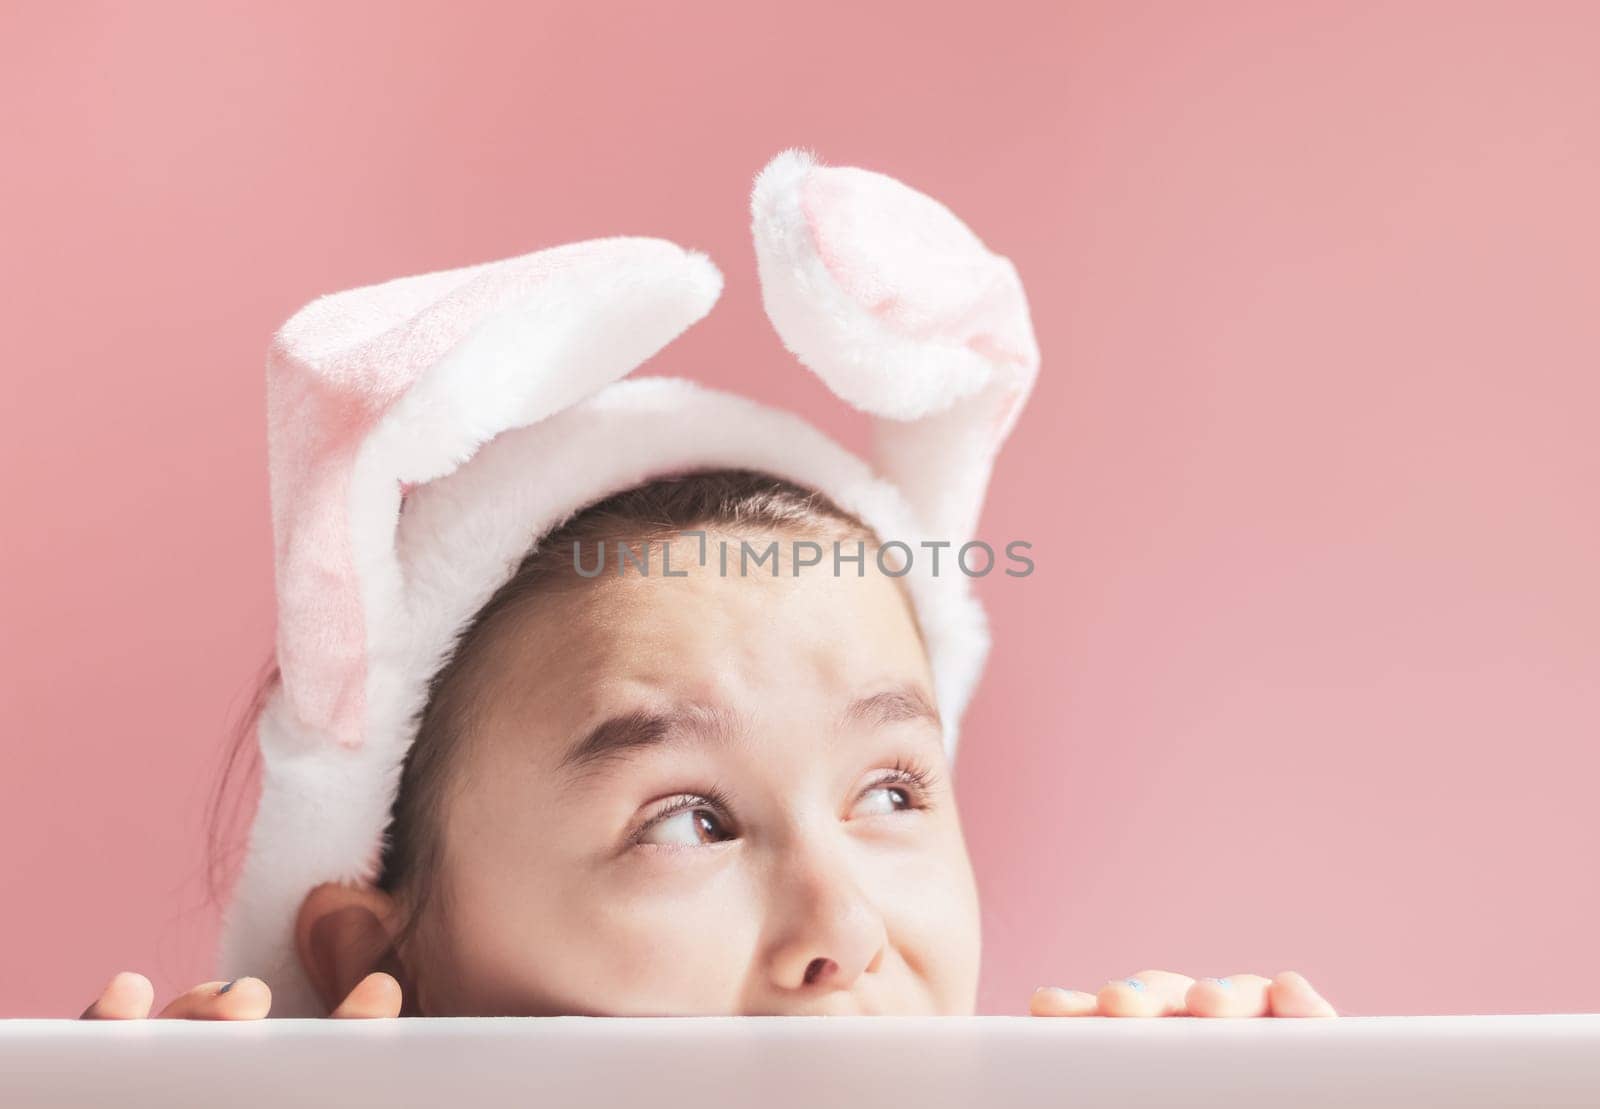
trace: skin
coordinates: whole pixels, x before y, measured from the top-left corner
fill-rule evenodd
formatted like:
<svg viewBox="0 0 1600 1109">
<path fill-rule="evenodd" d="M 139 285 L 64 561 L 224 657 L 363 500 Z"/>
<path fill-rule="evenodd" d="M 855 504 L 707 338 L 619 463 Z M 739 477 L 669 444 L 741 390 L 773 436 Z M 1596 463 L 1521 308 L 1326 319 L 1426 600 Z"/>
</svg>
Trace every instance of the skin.
<svg viewBox="0 0 1600 1109">
<path fill-rule="evenodd" d="M 977 895 L 943 750 L 926 653 L 902 588 L 868 563 L 864 577 L 820 567 L 725 576 L 673 558 L 688 577 L 607 577 L 543 596 L 495 628 L 474 731 L 466 737 L 443 810 L 444 855 L 433 904 L 410 941 L 397 944 L 406 908 L 377 890 L 329 884 L 309 893 L 296 924 L 300 959 L 333 1016 L 603 1014 L 971 1014 L 976 1002 L 980 943 Z M 1039 1016 L 1332 1016 L 1335 1010 L 1296 972 L 1202 980 L 1152 969 L 1091 992 L 1041 987 L 1028 1008 Z M 166 1005 L 161 1017 L 252 1020 L 267 1015 L 272 995 L 262 980 L 204 983 Z M 654 741 L 574 760 L 580 741 L 603 721 L 640 710 L 671 720 Z M 155 995 L 144 977 L 116 975 L 84 1015 L 87 1020 L 148 1017 Z"/>
</svg>

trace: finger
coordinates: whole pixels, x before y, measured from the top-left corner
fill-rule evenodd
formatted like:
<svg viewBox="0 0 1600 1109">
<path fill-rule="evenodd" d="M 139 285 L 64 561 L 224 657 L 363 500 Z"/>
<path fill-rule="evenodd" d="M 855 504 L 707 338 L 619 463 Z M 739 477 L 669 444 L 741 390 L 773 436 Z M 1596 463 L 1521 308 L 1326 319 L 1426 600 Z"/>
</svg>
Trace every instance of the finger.
<svg viewBox="0 0 1600 1109">
<path fill-rule="evenodd" d="M 1269 990 L 1272 981 L 1257 974 L 1238 974 L 1222 978 L 1203 978 L 1193 984 L 1187 993 L 1187 1008 L 1191 1015 L 1198 1017 L 1264 1017 L 1270 1015 Z"/>
<path fill-rule="evenodd" d="M 398 981 L 387 973 L 375 972 L 362 979 L 339 1006 L 329 1016 L 336 1018 L 365 1019 L 399 1017 L 401 1009 L 402 991 Z"/>
<path fill-rule="evenodd" d="M 241 977 L 228 982 L 216 981 L 202 984 L 170 1002 L 160 1013 L 161 1018 L 200 1020 L 249 1020 L 265 1018 L 270 1008 L 271 994 L 265 982 L 253 977 Z"/>
<path fill-rule="evenodd" d="M 1284 971 L 1273 978 L 1270 988 L 1270 1001 L 1271 1015 L 1278 1017 L 1333 1017 L 1338 1015 L 1334 1007 L 1315 990 L 1304 976 L 1294 971 Z"/>
<path fill-rule="evenodd" d="M 1188 976 L 1166 971 L 1146 970 L 1128 978 L 1113 980 L 1100 990 L 1097 999 L 1099 1011 L 1103 1016 L 1146 1017 L 1186 1015 L 1186 995 L 1195 980 Z"/>
<path fill-rule="evenodd" d="M 79 1019 L 110 1019 L 114 1020 L 141 1019 L 148 1017 L 154 1001 L 154 988 L 145 976 L 131 972 L 121 972 L 114 976 L 102 991 L 98 998 L 84 1011 Z"/>
<path fill-rule="evenodd" d="M 1096 995 L 1081 990 L 1069 990 L 1058 987 L 1048 986 L 1037 988 L 1030 1001 L 1030 1016 L 1093 1016 L 1099 1012 Z"/>
</svg>

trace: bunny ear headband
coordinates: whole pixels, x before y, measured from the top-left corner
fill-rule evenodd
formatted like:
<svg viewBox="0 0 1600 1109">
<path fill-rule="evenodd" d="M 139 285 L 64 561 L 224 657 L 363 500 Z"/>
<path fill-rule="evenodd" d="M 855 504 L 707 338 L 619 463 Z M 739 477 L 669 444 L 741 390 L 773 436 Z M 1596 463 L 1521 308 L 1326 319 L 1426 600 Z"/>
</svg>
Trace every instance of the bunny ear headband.
<svg viewBox="0 0 1600 1109">
<path fill-rule="evenodd" d="M 1023 290 L 1011 262 L 994 254 L 944 205 L 880 173 L 824 165 L 797 149 L 780 154 L 757 177 L 752 196 L 753 232 L 765 310 L 785 345 L 843 401 L 873 417 L 871 466 L 793 414 L 673 377 L 621 379 L 711 310 L 723 281 L 707 257 L 655 238 L 605 238 L 324 296 L 298 311 L 276 334 L 267 361 L 270 486 L 274 529 L 280 677 L 256 722 L 262 758 L 261 796 L 240 878 L 224 924 L 221 973 L 259 975 L 273 984 L 276 1012 L 294 1017 L 323 1011 L 294 954 L 294 921 L 305 894 L 324 881 L 373 881 L 402 768 L 431 679 L 448 659 L 458 635 L 542 536 L 590 502 L 664 474 L 703 466 L 756 468 L 819 490 L 873 528 L 882 540 L 967 542 L 973 536 L 995 456 L 1031 391 L 1039 360 Z M 964 573 L 949 571 L 935 574 L 917 557 L 905 577 L 925 637 L 949 750 L 989 649 L 986 619 Z"/>
</svg>

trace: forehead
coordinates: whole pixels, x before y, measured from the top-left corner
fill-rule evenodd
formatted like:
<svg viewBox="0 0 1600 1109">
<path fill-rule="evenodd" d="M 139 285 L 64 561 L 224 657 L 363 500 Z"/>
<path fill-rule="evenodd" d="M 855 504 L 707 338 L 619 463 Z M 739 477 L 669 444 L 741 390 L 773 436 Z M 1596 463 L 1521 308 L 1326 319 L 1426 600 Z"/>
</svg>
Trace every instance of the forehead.
<svg viewBox="0 0 1600 1109">
<path fill-rule="evenodd" d="M 662 576 L 658 547 L 646 575 L 631 566 L 619 576 L 611 544 L 602 576 L 535 597 L 498 630 L 485 668 L 478 717 L 492 732 L 511 727 L 553 759 L 587 725 L 614 711 L 663 707 L 682 701 L 724 705 L 742 714 L 816 717 L 819 721 L 865 689 L 910 682 L 932 691 L 928 661 L 902 584 L 878 571 L 869 547 L 862 573 L 849 561 L 834 573 L 831 540 L 822 540 L 823 562 L 794 570 L 791 539 L 778 538 L 779 561 L 740 567 L 738 537 L 713 534 L 706 566 L 686 555 L 696 541 L 674 540 L 672 577 Z M 716 544 L 728 542 L 727 573 L 722 572 Z M 758 550 L 771 540 L 750 540 Z"/>
</svg>

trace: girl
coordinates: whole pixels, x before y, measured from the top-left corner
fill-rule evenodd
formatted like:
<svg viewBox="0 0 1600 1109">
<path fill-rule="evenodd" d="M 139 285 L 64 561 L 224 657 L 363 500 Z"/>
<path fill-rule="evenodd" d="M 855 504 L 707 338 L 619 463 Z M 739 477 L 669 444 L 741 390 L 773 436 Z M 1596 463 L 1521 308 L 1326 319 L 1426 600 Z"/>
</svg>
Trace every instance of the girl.
<svg viewBox="0 0 1600 1109">
<path fill-rule="evenodd" d="M 873 468 L 788 414 L 678 380 L 617 380 L 709 310 L 721 278 L 703 257 L 656 240 L 612 239 L 341 294 L 312 303 L 279 331 L 269 361 L 269 432 L 280 613 L 277 663 L 256 719 L 262 758 L 262 796 L 223 938 L 226 981 L 206 983 L 165 1006 L 162 1016 L 233 1019 L 286 1015 L 966 1014 L 975 1008 L 979 945 L 977 899 L 950 780 L 958 722 L 987 653 L 986 627 L 969 585 L 989 546 L 971 538 L 994 456 L 1031 390 L 1038 357 L 1016 273 L 939 204 L 888 178 L 784 153 L 758 177 L 752 204 L 764 303 L 786 344 L 840 396 L 874 417 Z M 1299 974 L 1202 979 L 1148 970 L 1093 992 L 1040 989 L 1029 1006 L 1038 1015 L 1333 1015 Z M 154 999 L 145 978 L 115 977 L 85 1017 L 145 1017 Z"/>
</svg>

